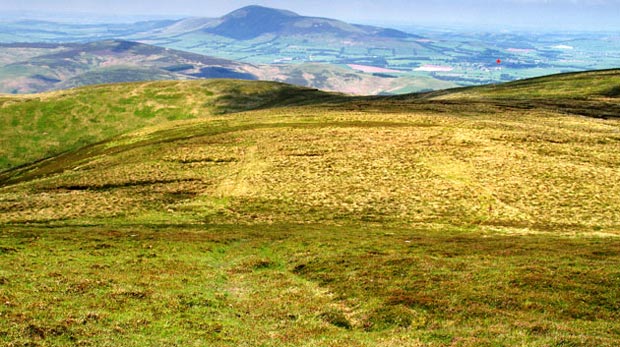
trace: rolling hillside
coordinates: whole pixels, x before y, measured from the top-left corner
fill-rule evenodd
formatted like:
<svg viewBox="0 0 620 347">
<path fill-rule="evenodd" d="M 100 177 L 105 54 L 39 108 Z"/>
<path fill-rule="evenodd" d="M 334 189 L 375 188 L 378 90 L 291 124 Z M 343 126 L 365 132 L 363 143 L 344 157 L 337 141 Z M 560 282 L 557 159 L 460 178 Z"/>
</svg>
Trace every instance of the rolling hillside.
<svg viewBox="0 0 620 347">
<path fill-rule="evenodd" d="M 92 87 L 31 96 L 3 96 L 0 105 L 3 145 L 11 155 L 5 163 L 23 165 L 0 172 L 0 297 L 3 301 L 0 341 L 25 344 L 159 345 L 374 346 L 465 346 L 498 345 L 555 346 L 614 346 L 620 335 L 619 315 L 620 207 L 620 114 L 610 107 L 606 118 L 584 117 L 580 103 L 617 104 L 614 94 L 620 70 L 554 76 L 505 85 L 393 97 L 349 97 L 275 83 L 244 81 L 199 81 L 135 83 Z M 44 134 L 57 137 L 57 156 L 36 151 Z M 64 141 L 78 133 L 91 137 L 80 143 Z M 7 141 L 10 131 L 20 134 Z"/>
<path fill-rule="evenodd" d="M 505 83 L 473 88 L 464 88 L 460 90 L 450 90 L 431 94 L 435 96 L 445 94 L 447 98 L 458 98 L 513 99 L 537 100 L 550 99 L 572 99 L 581 101 L 594 99 L 612 101 L 620 96 L 620 75 L 617 69 L 604 70 L 553 75 Z"/>
<path fill-rule="evenodd" d="M 487 87 L 462 91 L 457 89 L 436 97 L 412 95 L 409 102 L 403 97 L 350 98 L 280 84 L 227 81 L 165 82 L 103 86 L 39 96 L 3 99 L 2 107 L 7 165 L 21 164 L 57 153 L 72 151 L 1 175 L 5 184 L 55 174 L 44 181 L 45 191 L 56 185 L 87 192 L 159 181 L 186 196 L 209 197 L 220 192 L 229 203 L 236 201 L 249 210 L 236 215 L 240 222 L 251 223 L 251 219 L 323 222 L 356 217 L 383 222 L 408 223 L 439 219 L 448 223 L 473 223 L 560 228 L 616 227 L 620 221 L 613 207 L 620 203 L 615 193 L 619 179 L 612 169 L 617 163 L 617 120 L 599 121 L 571 116 L 571 108 L 537 106 L 535 97 L 526 109 L 521 107 L 522 92 L 512 106 L 482 97 L 509 88 L 500 86 L 490 92 Z M 547 78 L 555 81 L 551 89 L 536 89 L 540 92 L 581 88 L 584 99 L 564 98 L 565 103 L 575 105 L 605 98 L 608 87 L 591 87 L 617 83 L 618 70 Z M 599 186 L 582 186 L 590 176 L 607 177 Z M 196 167 L 208 177 L 234 177 L 217 184 L 191 170 Z M 193 223 L 202 220 L 189 209 L 189 213 L 172 213 Z M 593 194 L 600 198 L 586 209 L 581 198 Z M 514 188 L 532 201 L 514 201 Z M 573 176 L 565 177 L 560 173 L 570 167 Z M 540 85 L 541 79 L 528 82 L 533 86 Z M 251 109 L 265 109 L 244 113 L 232 113 Z M 81 149 L 78 145 L 101 142 Z M 474 103 L 470 95 L 480 95 Z M 457 99 L 465 92 L 468 99 Z M 108 166 L 117 168 L 106 174 Z"/>
<path fill-rule="evenodd" d="M 0 96 L 0 121 L 1 137 L 0 168 L 4 169 L 54 155 L 150 125 L 156 125 L 176 120 L 207 118 L 227 112 L 235 112 L 274 105 L 301 102 L 309 100 L 319 101 L 339 97 L 328 93 L 283 84 L 266 82 L 246 83 L 239 81 L 215 80 L 178 82 L 172 81 L 102 85 L 36 95 L 10 96 Z"/>
</svg>

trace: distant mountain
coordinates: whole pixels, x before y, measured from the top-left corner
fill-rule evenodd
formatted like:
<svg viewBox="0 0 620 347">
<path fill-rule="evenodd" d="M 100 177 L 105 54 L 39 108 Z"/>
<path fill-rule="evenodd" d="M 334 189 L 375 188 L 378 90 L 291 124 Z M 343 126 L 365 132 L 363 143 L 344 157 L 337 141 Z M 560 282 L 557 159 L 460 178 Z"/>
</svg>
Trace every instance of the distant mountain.
<svg viewBox="0 0 620 347">
<path fill-rule="evenodd" d="M 264 35 L 291 36 L 325 35 L 343 38 L 385 38 L 392 39 L 413 38 L 418 36 L 395 30 L 371 26 L 351 24 L 333 19 L 303 16 L 290 11 L 258 6 L 248 6 L 232 12 L 220 18 L 215 19 L 193 18 L 181 20 L 165 28 L 159 28 L 157 33 L 172 34 L 205 33 L 217 35 L 237 40 L 251 40 Z"/>
</svg>

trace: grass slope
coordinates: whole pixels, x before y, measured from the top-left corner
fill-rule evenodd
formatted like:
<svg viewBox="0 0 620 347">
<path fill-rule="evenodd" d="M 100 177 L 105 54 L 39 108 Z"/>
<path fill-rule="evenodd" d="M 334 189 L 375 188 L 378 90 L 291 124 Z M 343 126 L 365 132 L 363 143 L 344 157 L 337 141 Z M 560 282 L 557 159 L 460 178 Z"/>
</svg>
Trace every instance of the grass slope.
<svg viewBox="0 0 620 347">
<path fill-rule="evenodd" d="M 0 151 L 0 170 L 51 156 L 149 125 L 153 125 L 168 121 L 206 117 L 227 112 L 234 112 L 275 105 L 338 98 L 321 92 L 275 83 L 249 83 L 238 81 L 210 80 L 208 81 L 163 82 L 105 85 L 35 95 L 15 96 L 0 96 L 0 137 L 2 144 Z"/>
<path fill-rule="evenodd" d="M 620 71 L 617 69 L 573 73 L 568 73 L 522 80 L 497 85 L 469 88 L 463 88 L 461 93 L 449 93 L 450 97 L 456 98 L 469 97 L 505 98 L 512 99 L 528 99 L 537 98 L 560 99 L 574 98 L 581 99 L 589 97 L 616 97 L 620 96 Z"/>
<path fill-rule="evenodd" d="M 437 101 L 463 103 L 480 102 L 512 109 L 529 110 L 534 109 L 599 118 L 617 118 L 620 113 L 620 104 L 618 100 L 620 93 L 620 69 L 562 74 L 522 80 L 503 84 L 478 87 L 471 87 L 432 92 L 416 96 Z M 409 99 L 408 95 L 402 98 Z"/>
<path fill-rule="evenodd" d="M 569 109 L 541 107 L 519 108 L 520 100 L 499 102 L 489 98 L 440 100 L 438 95 L 379 98 L 344 98 L 270 84 L 240 83 L 254 92 L 219 99 L 229 110 L 258 109 L 232 114 L 212 112 L 208 117 L 158 122 L 52 158 L 4 172 L 0 177 L 0 340 L 9 345 L 71 345 L 350 346 L 614 346 L 620 337 L 620 271 L 620 196 L 619 120 L 578 117 Z M 98 87 L 104 88 L 150 88 L 155 93 L 169 83 Z M 588 75 L 595 80 L 611 78 L 603 72 Z M 141 102 L 153 101 L 151 94 L 141 94 Z M 261 87 L 271 94 L 269 99 L 254 89 Z M 176 82 L 174 90 L 195 85 Z M 286 97 L 272 95 L 273 90 L 286 91 Z M 600 98 L 596 92 L 582 102 Z M 209 97 L 194 93 L 195 101 Z"/>
</svg>

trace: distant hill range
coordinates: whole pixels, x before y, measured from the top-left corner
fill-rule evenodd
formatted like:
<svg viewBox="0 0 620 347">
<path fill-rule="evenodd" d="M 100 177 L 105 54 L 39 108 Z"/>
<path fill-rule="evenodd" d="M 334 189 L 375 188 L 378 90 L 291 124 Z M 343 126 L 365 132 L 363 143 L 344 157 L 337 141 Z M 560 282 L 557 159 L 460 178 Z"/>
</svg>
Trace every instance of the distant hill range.
<svg viewBox="0 0 620 347">
<path fill-rule="evenodd" d="M 119 40 L 107 40 L 84 44 L 40 44 L 32 43 L 0 45 L 5 54 L 13 52 L 12 57 L 17 61 L 10 61 L 4 66 L 0 65 L 0 92 L 9 93 L 28 93 L 106 83 L 158 80 L 180 80 L 204 78 L 229 78 L 251 80 L 259 79 L 255 73 L 258 69 L 256 66 L 222 59 L 134 42 Z"/>
<path fill-rule="evenodd" d="M 232 12 L 222 17 L 214 19 L 204 18 L 196 18 L 184 19 L 153 31 L 152 34 L 178 35 L 192 33 L 209 33 L 237 40 L 250 40 L 265 35 L 288 36 L 302 36 L 325 35 L 343 38 L 395 38 L 399 39 L 419 37 L 417 36 L 396 30 L 364 25 L 356 25 L 333 19 L 303 16 L 290 11 L 257 6 L 248 6 Z"/>
<path fill-rule="evenodd" d="M 385 90 L 393 90 L 417 85 L 424 86 L 429 82 L 423 78 L 389 78 L 356 72 L 346 68 L 327 64 L 259 65 L 239 62 L 124 40 L 104 40 L 85 44 L 79 43 L 56 44 L 48 43 L 24 43 L 0 44 L 0 93 L 34 93 L 97 84 L 159 80 L 182 80 L 222 78 L 229 79 L 278 81 L 326 90 L 343 92 L 353 94 L 377 94 Z M 451 88 L 452 84 L 433 81 L 437 88 Z"/>
</svg>

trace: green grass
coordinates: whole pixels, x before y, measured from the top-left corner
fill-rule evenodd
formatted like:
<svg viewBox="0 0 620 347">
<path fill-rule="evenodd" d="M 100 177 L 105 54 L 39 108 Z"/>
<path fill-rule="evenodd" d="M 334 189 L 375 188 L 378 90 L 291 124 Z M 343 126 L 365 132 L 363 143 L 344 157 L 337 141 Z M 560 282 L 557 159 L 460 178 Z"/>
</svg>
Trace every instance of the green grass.
<svg viewBox="0 0 620 347">
<path fill-rule="evenodd" d="M 218 81 L 210 82 L 162 82 L 93 87 L 45 95 L 0 99 L 1 109 L 15 127 L 63 133 L 73 120 L 68 115 L 52 127 L 36 121 L 47 114 L 69 115 L 91 109 L 98 122 L 82 127 L 82 134 L 116 123 L 116 132 L 89 140 L 86 146 L 71 145 L 62 154 L 0 173 L 0 343 L 9 346 L 142 346 L 147 345 L 186 346 L 615 346 L 620 336 L 620 217 L 618 131 L 620 124 L 613 97 L 599 95 L 599 87 L 585 86 L 583 98 L 499 98 L 485 96 L 488 88 L 453 91 L 401 97 L 351 98 L 268 83 Z M 9 142 L 15 160 L 27 161 L 36 136 L 22 142 Z M 592 102 L 608 105 L 606 118 L 581 117 Z M 600 86 L 615 84 L 615 75 L 604 72 L 587 74 Z M 570 90 L 571 79 L 560 75 L 561 85 Z M 84 94 L 90 102 L 72 102 Z M 574 75 L 576 89 L 584 76 Z M 121 116 L 138 123 L 126 126 Z M 158 114 L 164 105 L 177 107 Z M 93 111 L 107 106 L 105 114 Z"/>
<path fill-rule="evenodd" d="M 558 99 L 576 98 L 581 99 L 592 97 L 612 97 L 617 96 L 617 89 L 620 84 L 620 74 L 617 69 L 588 72 L 570 73 L 541 77 L 488 86 L 463 88 L 463 92 L 457 93 L 450 93 L 447 97 L 454 98 L 472 97 L 475 98 L 485 97 L 507 99 L 533 99 L 537 98 Z"/>
<path fill-rule="evenodd" d="M 156 68 L 138 68 L 134 66 L 127 67 L 119 66 L 112 68 L 99 68 L 86 72 L 62 82 L 61 87 L 65 89 L 98 84 L 113 83 L 120 81 L 129 82 L 138 81 L 142 82 L 147 81 L 152 81 L 171 80 L 178 79 L 178 76 Z"/>
<path fill-rule="evenodd" d="M 509 345 L 546 346 L 614 346 L 620 332 L 618 299 L 620 284 L 619 260 L 620 242 L 616 239 L 497 235 L 476 231 L 405 229 L 284 225 L 267 226 L 79 227 L 52 229 L 21 227 L 0 233 L 2 245 L 0 281 L 1 312 L 0 339 L 7 346 L 43 345 L 128 346 L 160 345 L 177 346 L 200 345 L 221 346 L 244 345 L 261 346 L 486 346 Z"/>
<path fill-rule="evenodd" d="M 217 114 L 241 111 L 256 108 L 324 100 L 331 97 L 324 93 L 276 83 L 253 83 L 213 80 L 209 81 L 130 83 L 90 87 L 43 94 L 0 98 L 0 136 L 2 143 L 0 154 L 1 170 L 38 160 L 100 141 L 133 130 L 171 120 L 207 118 Z"/>
</svg>

